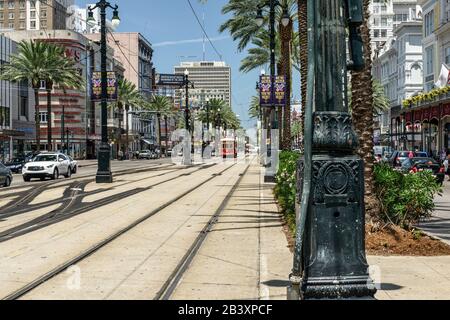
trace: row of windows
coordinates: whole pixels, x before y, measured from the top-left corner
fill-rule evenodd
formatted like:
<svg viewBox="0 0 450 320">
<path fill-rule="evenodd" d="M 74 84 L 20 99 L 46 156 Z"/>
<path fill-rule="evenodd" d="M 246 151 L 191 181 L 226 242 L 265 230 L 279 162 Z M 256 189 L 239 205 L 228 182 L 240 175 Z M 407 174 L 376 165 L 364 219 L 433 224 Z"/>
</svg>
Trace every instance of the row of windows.
<svg viewBox="0 0 450 320">
<path fill-rule="evenodd" d="M 37 24 L 36 21 L 30 21 L 30 29 L 36 29 Z M 40 23 L 41 28 L 47 28 L 47 21 L 45 20 L 41 20 Z M 19 29 L 24 29 L 26 28 L 26 24 L 24 21 L 20 21 L 19 24 Z M 14 22 L 10 22 L 7 24 L 7 28 L 9 29 L 13 29 L 15 28 L 15 24 Z M 0 29 L 2 29 L 6 27 L 6 24 L 2 21 L 0 21 Z"/>
<path fill-rule="evenodd" d="M 17 1 L 8 1 L 7 4 L 7 8 L 11 10 L 14 9 L 15 9 L 15 2 Z M 25 9 L 26 7 L 26 1 L 22 1 L 19 1 L 19 8 L 21 9 Z M 5 8 L 5 1 L 0 1 L 0 10 Z M 30 1 L 30 8 L 35 8 L 35 2 L 37 1 Z M 47 4 L 47 0 L 40 0 L 40 3 L 45 4 Z"/>
<path fill-rule="evenodd" d="M 36 19 L 37 17 L 36 11 L 35 10 L 31 10 L 30 13 L 30 19 Z M 13 12 L 9 12 L 7 16 L 8 16 L 8 19 L 12 20 L 16 18 L 15 13 Z M 43 10 L 44 11 L 41 11 L 39 16 L 42 20 L 42 18 L 47 18 L 47 11 Z M 21 19 L 25 19 L 26 17 L 26 13 L 25 11 L 21 11 L 19 14 L 19 18 Z M 5 16 L 4 12 L 0 12 L 0 19 L 4 19 L 5 17 Z"/>
<path fill-rule="evenodd" d="M 10 127 L 10 109 L 6 107 L 2 106 L 0 106 L 0 126 L 5 127 Z"/>
</svg>

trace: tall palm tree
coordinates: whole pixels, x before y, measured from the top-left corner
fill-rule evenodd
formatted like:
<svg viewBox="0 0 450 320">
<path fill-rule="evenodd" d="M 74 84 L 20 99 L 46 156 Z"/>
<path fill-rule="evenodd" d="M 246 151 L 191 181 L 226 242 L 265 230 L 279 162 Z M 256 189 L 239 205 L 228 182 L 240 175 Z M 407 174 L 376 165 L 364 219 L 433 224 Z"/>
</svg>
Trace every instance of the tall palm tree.
<svg viewBox="0 0 450 320">
<path fill-rule="evenodd" d="M 18 53 L 12 56 L 9 64 L 3 67 L 3 73 L 0 78 L 7 80 L 19 82 L 22 81 L 28 81 L 33 89 L 34 90 L 35 108 L 36 151 L 40 151 L 40 125 L 39 90 L 41 86 L 41 81 L 46 79 L 59 72 L 60 65 L 59 64 L 61 59 L 49 56 L 49 51 L 50 44 L 42 41 L 26 41 L 24 40 L 18 44 Z"/>
<path fill-rule="evenodd" d="M 307 0 L 297 0 L 298 14 L 298 46 L 296 46 L 298 49 L 298 55 L 300 64 L 301 92 L 301 110 L 302 108 L 300 124 L 299 128 L 303 135 L 303 131 L 305 118 L 304 118 L 306 106 L 307 86 L 308 64 L 308 41 L 307 18 Z"/>
<path fill-rule="evenodd" d="M 360 29 L 361 31 L 364 48 L 364 54 L 365 68 L 361 71 L 354 71 L 351 73 L 352 93 L 352 114 L 354 126 L 360 142 L 358 153 L 365 161 L 365 190 L 366 194 L 365 198 L 366 212 L 371 222 L 376 221 L 379 212 L 378 203 L 373 194 L 374 188 L 373 170 L 374 168 L 373 151 L 374 143 L 373 139 L 374 133 L 374 104 L 372 74 L 371 43 L 369 24 L 370 14 L 369 10 L 370 0 L 363 0 L 364 22 Z"/>
<path fill-rule="evenodd" d="M 167 142 L 168 144 L 167 138 L 168 134 L 167 129 L 167 115 L 172 113 L 172 104 L 168 98 L 164 96 L 154 96 L 150 104 L 149 103 L 149 108 L 153 111 L 155 111 L 157 116 L 158 130 L 158 145 L 161 146 L 161 116 L 165 117 L 166 132 L 165 136 L 166 150 L 167 152 Z"/>
<path fill-rule="evenodd" d="M 82 89 L 84 86 L 84 80 L 77 69 L 75 61 L 71 58 L 66 57 L 64 47 L 55 45 L 50 43 L 47 48 L 47 60 L 54 60 L 58 66 L 58 72 L 51 73 L 45 78 L 47 95 L 47 128 L 48 150 L 52 151 L 52 130 L 51 115 L 52 111 L 51 100 L 52 92 L 55 84 L 65 89 L 69 88 L 76 89 Z"/>
<path fill-rule="evenodd" d="M 118 95 L 117 106 L 119 110 L 119 114 L 123 114 L 122 113 L 125 108 L 126 134 L 125 150 L 123 150 L 124 155 L 126 155 L 129 149 L 129 117 L 128 113 L 130 107 L 139 105 L 143 103 L 143 98 L 137 89 L 135 84 L 126 79 L 120 79 L 118 85 Z M 122 139 L 120 122 L 119 120 L 119 125 L 120 137 L 119 146 L 123 145 L 121 139 Z"/>
</svg>

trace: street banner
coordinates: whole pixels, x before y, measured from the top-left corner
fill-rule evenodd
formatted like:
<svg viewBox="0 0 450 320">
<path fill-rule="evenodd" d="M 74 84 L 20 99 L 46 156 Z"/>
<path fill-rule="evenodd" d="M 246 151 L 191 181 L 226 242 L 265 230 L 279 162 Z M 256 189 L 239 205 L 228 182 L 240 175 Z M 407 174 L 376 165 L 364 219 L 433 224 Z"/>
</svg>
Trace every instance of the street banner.
<svg viewBox="0 0 450 320">
<path fill-rule="evenodd" d="M 277 76 L 275 77 L 274 90 L 274 105 L 281 106 L 285 106 L 286 104 L 286 80 L 285 76 Z"/>
<path fill-rule="evenodd" d="M 117 101 L 118 81 L 115 72 L 107 72 L 107 102 L 113 102 Z M 101 83 L 101 72 L 93 72 L 92 78 L 91 89 L 91 101 L 96 102 L 101 102 L 101 90 L 102 92 Z"/>
<path fill-rule="evenodd" d="M 260 90 L 260 104 L 262 107 L 285 106 L 287 97 L 286 96 L 286 78 L 283 76 L 278 76 L 274 77 L 272 82 L 270 76 L 262 75 L 260 78 L 259 88 Z"/>
<path fill-rule="evenodd" d="M 261 75 L 260 78 L 259 88 L 260 90 L 260 106 L 265 107 L 269 107 L 273 105 L 272 83 L 270 76 Z"/>
<path fill-rule="evenodd" d="M 157 74 L 156 77 L 156 84 L 160 86 L 181 86 L 185 83 L 185 79 L 184 75 L 180 74 Z"/>
</svg>

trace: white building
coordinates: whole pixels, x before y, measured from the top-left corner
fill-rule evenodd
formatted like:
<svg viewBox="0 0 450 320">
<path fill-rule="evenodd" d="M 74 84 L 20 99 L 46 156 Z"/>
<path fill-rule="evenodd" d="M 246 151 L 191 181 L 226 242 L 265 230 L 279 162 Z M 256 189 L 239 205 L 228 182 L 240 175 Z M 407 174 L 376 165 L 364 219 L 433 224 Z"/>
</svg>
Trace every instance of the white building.
<svg viewBox="0 0 450 320">
<path fill-rule="evenodd" d="M 207 99 L 219 99 L 223 100 L 231 107 L 232 102 L 231 87 L 231 68 L 224 62 L 200 61 L 202 62 L 181 62 L 180 66 L 175 66 L 174 70 L 176 74 L 184 74 L 185 70 L 188 70 L 189 74 L 189 80 L 194 83 L 194 89 L 189 89 L 189 101 L 195 106 L 199 106 L 205 103 Z M 177 90 L 175 103 L 179 107 L 185 105 L 185 94 L 184 90 Z"/>
<path fill-rule="evenodd" d="M 68 8 L 67 29 L 70 30 L 85 34 L 96 33 L 100 33 L 101 29 L 100 24 L 101 19 L 99 7 L 93 10 L 93 16 L 96 22 L 94 26 L 90 26 L 87 22 L 89 7 L 93 8 L 96 4 L 88 4 L 84 8 L 74 5 Z M 107 19 L 106 22 L 106 26 L 112 31 L 114 31 L 111 21 Z"/>
<path fill-rule="evenodd" d="M 385 1 L 381 0 L 372 0 L 369 9 L 371 16 L 369 23 L 371 31 L 371 40 L 373 56 L 377 56 L 377 52 L 381 46 L 382 47 L 387 40 L 393 37 L 393 31 L 396 26 L 403 22 L 418 20 L 422 19 L 422 14 L 421 9 L 416 0 L 389 0 Z"/>
<path fill-rule="evenodd" d="M 449 68 L 450 66 L 450 1 L 446 0 L 419 0 L 419 1 L 423 8 L 424 21 L 423 30 L 423 37 L 424 63 L 425 67 L 424 78 L 424 91 L 428 92 L 433 88 L 439 77 L 442 64 L 446 64 Z"/>
<path fill-rule="evenodd" d="M 402 101 L 422 91 L 423 83 L 423 74 L 422 47 L 421 43 L 422 37 L 422 22 L 418 21 L 413 21 L 409 22 L 404 22 L 396 26 L 393 31 L 393 37 L 387 40 L 384 46 L 380 49 L 378 57 L 373 60 L 373 72 L 374 78 L 378 79 L 383 87 L 384 91 L 390 102 L 391 108 L 397 108 L 402 105 Z M 391 116 L 391 110 L 380 116 L 376 128 L 376 137 L 381 139 L 389 133 L 389 129 Z"/>
</svg>

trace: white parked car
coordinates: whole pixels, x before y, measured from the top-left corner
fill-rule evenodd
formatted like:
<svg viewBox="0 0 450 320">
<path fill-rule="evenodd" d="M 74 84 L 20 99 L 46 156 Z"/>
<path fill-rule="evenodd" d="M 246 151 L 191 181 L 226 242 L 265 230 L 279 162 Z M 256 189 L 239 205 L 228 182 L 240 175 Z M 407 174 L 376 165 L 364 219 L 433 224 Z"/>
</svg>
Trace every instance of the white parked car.
<svg viewBox="0 0 450 320">
<path fill-rule="evenodd" d="M 69 156 L 65 156 L 69 159 L 70 163 L 71 171 L 72 174 L 76 174 L 78 169 L 78 162 L 71 157 Z"/>
<path fill-rule="evenodd" d="M 69 159 L 66 155 L 59 153 L 41 153 L 35 157 L 32 161 L 28 163 L 23 167 L 22 174 L 24 181 L 29 182 L 33 178 L 38 178 L 42 180 L 49 178 L 53 180 L 57 180 L 61 174 L 66 178 L 70 178 L 72 174 L 71 163 Z"/>
</svg>

